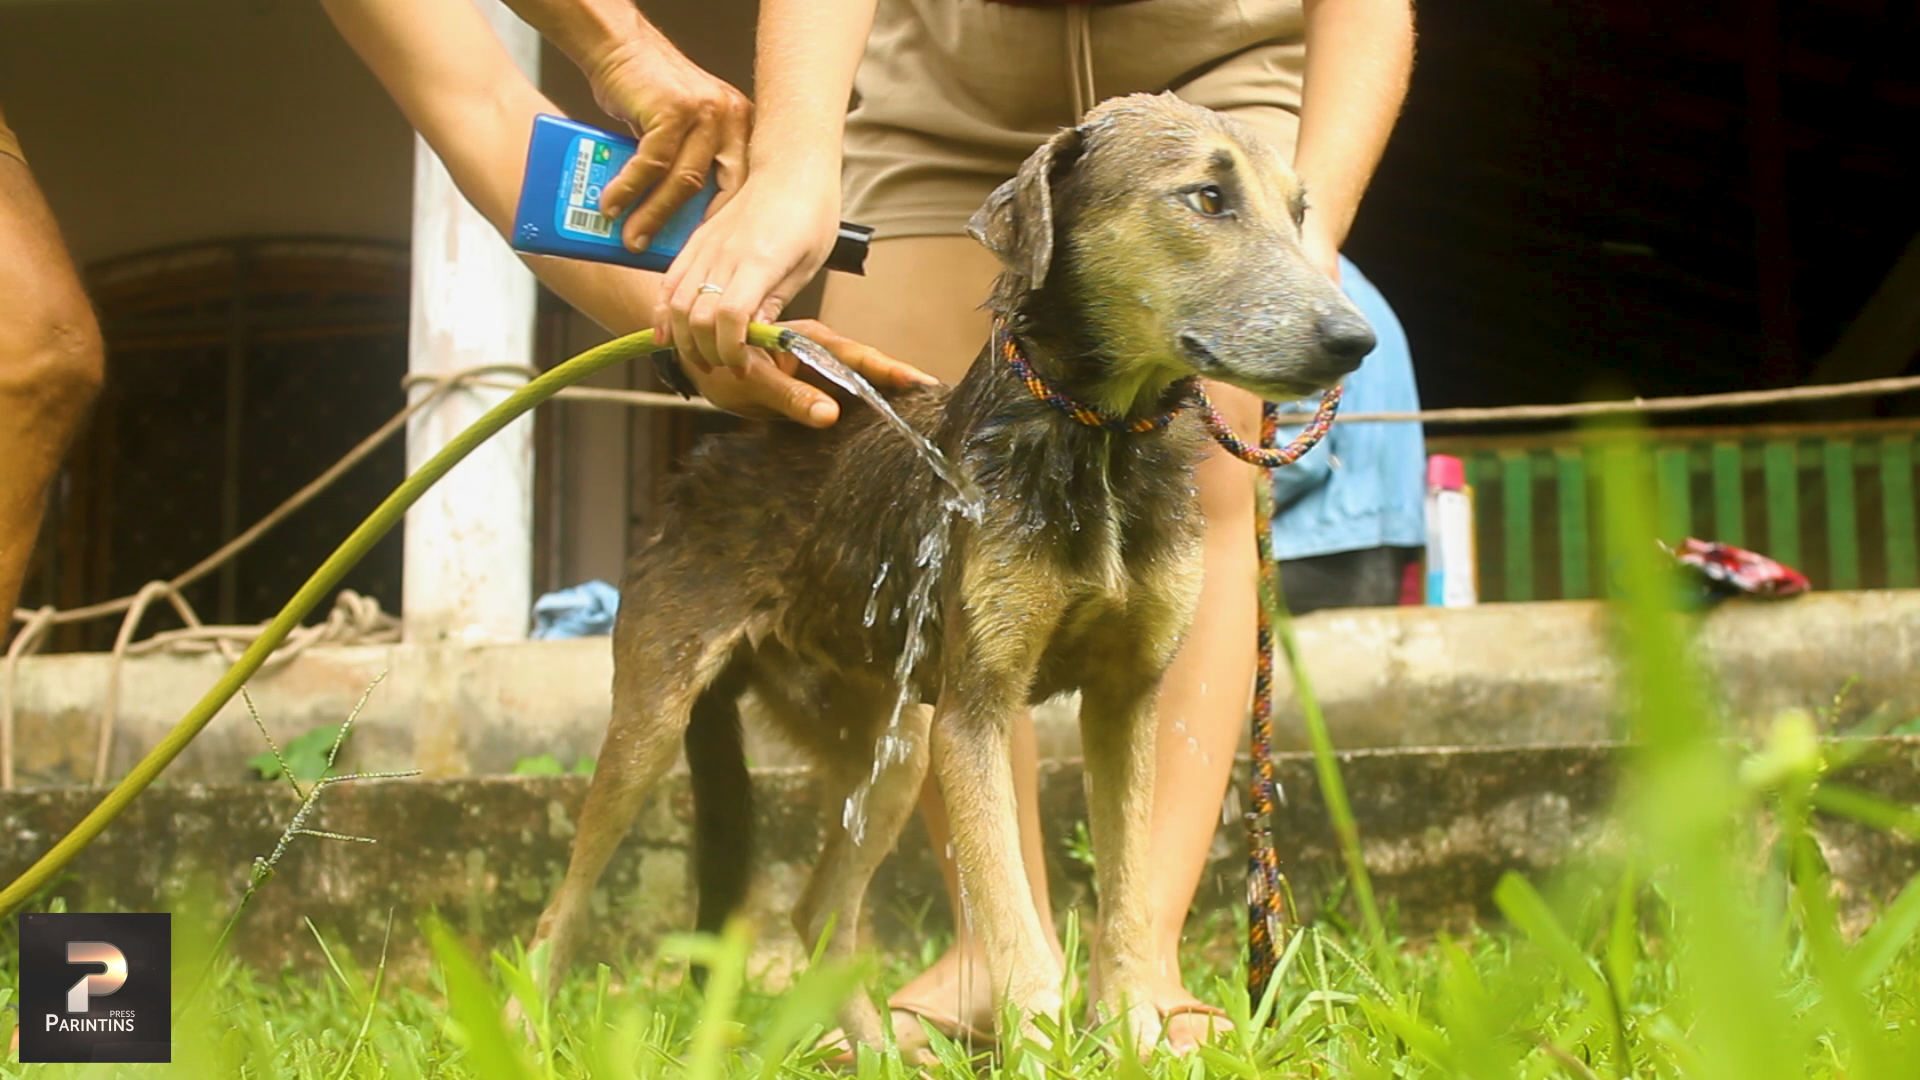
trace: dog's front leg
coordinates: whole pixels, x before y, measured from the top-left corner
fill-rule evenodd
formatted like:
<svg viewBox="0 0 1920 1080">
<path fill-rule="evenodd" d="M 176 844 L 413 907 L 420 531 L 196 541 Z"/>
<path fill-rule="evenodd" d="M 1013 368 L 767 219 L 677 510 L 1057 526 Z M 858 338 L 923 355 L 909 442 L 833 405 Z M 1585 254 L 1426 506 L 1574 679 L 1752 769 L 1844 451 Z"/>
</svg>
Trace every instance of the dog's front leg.
<svg viewBox="0 0 1920 1080">
<path fill-rule="evenodd" d="M 1034 1015 L 1058 1015 L 1062 1002 L 1062 970 L 1050 947 L 1023 866 L 1010 753 L 1010 726 L 1024 700 L 1025 685 L 985 676 L 976 668 L 961 688 L 943 694 L 932 728 L 933 763 L 950 820 L 951 837 L 965 913 L 977 932 L 997 1005 L 1011 1001 L 1020 1014 L 1028 1036 L 1036 1035 L 1030 1021 Z"/>
<path fill-rule="evenodd" d="M 1095 953 L 1102 1008 L 1108 1017 L 1124 1016 L 1129 1033 L 1144 1054 L 1160 1037 L 1161 1019 L 1149 992 L 1151 980 L 1150 835 L 1156 760 L 1156 680 L 1139 675 L 1145 665 L 1116 665 L 1116 670 L 1082 689 L 1081 736 L 1088 787 L 1090 830 L 1099 900 L 1100 931 Z"/>
</svg>

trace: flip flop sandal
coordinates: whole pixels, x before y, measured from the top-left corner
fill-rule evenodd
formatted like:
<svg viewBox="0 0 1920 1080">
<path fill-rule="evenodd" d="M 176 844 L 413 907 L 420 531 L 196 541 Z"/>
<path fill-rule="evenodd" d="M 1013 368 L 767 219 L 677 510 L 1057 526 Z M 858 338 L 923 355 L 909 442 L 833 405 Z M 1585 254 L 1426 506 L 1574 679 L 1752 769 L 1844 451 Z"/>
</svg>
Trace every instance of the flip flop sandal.
<svg viewBox="0 0 1920 1080">
<path fill-rule="evenodd" d="M 1172 1020 L 1181 1016 L 1198 1015 L 1226 1022 L 1209 1024 L 1207 1037 L 1199 1041 L 1200 1043 L 1209 1042 L 1220 1033 L 1232 1030 L 1232 1025 L 1228 1015 L 1223 1009 L 1200 1002 L 1194 1002 L 1159 1010 L 1162 1026 L 1161 1038 L 1165 1040 L 1165 1029 Z M 1090 1019 L 1097 1023 L 1097 1014 L 1090 1014 Z M 1184 1055 L 1192 1050 L 1181 1050 L 1176 1052 Z M 1192 1049 L 1197 1049 L 1198 1043 Z"/>
<path fill-rule="evenodd" d="M 990 1048 L 996 1044 L 995 1034 L 925 1006 L 890 1004 L 888 1009 L 896 1046 L 904 1060 L 911 1060 L 915 1054 L 931 1053 L 931 1044 L 922 1026 L 923 1022 L 946 1038 L 960 1044 L 969 1051 Z M 822 1063 L 830 1066 L 851 1068 L 856 1062 L 856 1054 L 843 1030 L 836 1028 L 822 1036 L 816 1047 L 842 1046 L 842 1051 Z"/>
<path fill-rule="evenodd" d="M 1173 1049 L 1175 1053 L 1182 1056 L 1197 1050 L 1200 1045 L 1211 1042 L 1221 1034 L 1233 1030 L 1233 1026 L 1225 1010 L 1202 1003 L 1190 1003 L 1161 1011 L 1162 1029 L 1162 1040 L 1166 1040 L 1166 1027 L 1175 1018 L 1190 1015 L 1198 1015 L 1222 1022 L 1210 1022 L 1207 1026 L 1206 1035 L 1195 1043 L 1193 1047 Z"/>
</svg>

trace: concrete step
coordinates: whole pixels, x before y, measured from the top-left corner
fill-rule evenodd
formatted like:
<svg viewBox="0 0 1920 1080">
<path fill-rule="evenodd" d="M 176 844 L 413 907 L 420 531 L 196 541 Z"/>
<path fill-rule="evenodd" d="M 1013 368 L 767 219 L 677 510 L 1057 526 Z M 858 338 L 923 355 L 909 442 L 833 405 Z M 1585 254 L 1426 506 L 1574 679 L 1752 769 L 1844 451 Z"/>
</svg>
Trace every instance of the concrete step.
<svg viewBox="0 0 1920 1080">
<path fill-rule="evenodd" d="M 493 777 L 353 783 L 329 789 L 309 827 L 376 838 L 375 846 L 299 837 L 244 919 L 237 943 L 243 954 L 268 967 L 318 959 L 303 918 L 339 933 L 364 961 L 374 956 L 390 909 L 400 955 L 418 957 L 417 916 L 437 908 L 476 943 L 498 946 L 530 929 L 564 867 L 585 779 Z M 1507 869 L 1543 876 L 1598 843 L 1617 768 L 1618 746 L 1589 744 L 1529 747 L 1363 750 L 1340 756 L 1377 889 L 1411 932 L 1458 926 L 1491 915 L 1488 892 Z M 191 898 L 224 913 L 243 890 L 253 858 L 270 852 L 297 805 L 283 784 L 162 786 L 145 795 L 81 857 L 54 890 L 75 910 L 161 910 Z M 691 893 L 686 877 L 690 797 L 683 777 L 672 777 L 649 800 L 594 899 L 600 919 L 593 954 L 607 959 L 649 955 L 660 935 L 691 925 Z M 797 769 L 756 769 L 755 910 L 764 921 L 763 954 L 774 965 L 791 966 L 801 956 L 785 915 L 802 885 L 824 823 L 836 816 Z M 1295 894 L 1311 911 L 1339 880 L 1338 857 L 1309 756 L 1286 753 L 1275 760 L 1286 798 L 1275 829 Z M 876 880 L 871 909 L 879 945 L 916 950 L 926 928 L 950 925 L 934 856 L 916 823 Z M 1920 871 L 1920 846 L 1839 822 L 1823 822 L 1819 836 L 1840 881 L 1842 905 L 1856 913 L 1881 902 Z M 0 795 L 1 875 L 16 875 L 98 800 L 98 791 L 62 787 Z M 1066 842 L 1085 813 L 1080 765 L 1066 760 L 1044 766 L 1041 799 L 1057 907 L 1089 907 L 1088 868 L 1066 856 Z M 1920 803 L 1920 738 L 1889 738 L 1844 779 L 1905 804 Z M 1244 902 L 1245 834 L 1237 819 L 1219 830 L 1195 914 L 1225 913 Z"/>
<path fill-rule="evenodd" d="M 1488 605 L 1472 609 L 1395 608 L 1321 612 L 1299 620 L 1299 638 L 1338 746 L 1518 745 L 1601 741 L 1617 736 L 1606 608 L 1595 601 Z M 607 638 L 485 646 L 403 645 L 315 649 L 253 680 L 251 690 L 271 731 L 282 740 L 344 717 L 375 677 L 387 673 L 356 729 L 351 760 L 366 769 L 420 768 L 438 777 L 505 773 L 518 759 L 551 752 L 565 764 L 595 753 L 608 719 L 611 664 Z M 1777 603 L 1731 602 L 1700 616 L 1695 648 L 1716 679 L 1730 715 L 1765 723 L 1782 708 L 1826 709 L 1850 685 L 1842 711 L 1851 716 L 1883 708 L 1902 718 L 1920 715 L 1920 681 L 1912 677 L 1920 651 L 1920 590 L 1814 594 Z M 27 658 L 20 666 L 16 696 L 18 774 L 26 785 L 85 782 L 90 775 L 110 662 L 98 653 Z M 217 678 L 224 665 L 216 656 L 133 657 L 124 664 L 112 773 L 119 776 L 159 739 Z M 215 783 L 248 779 L 245 761 L 264 747 L 238 702 L 225 709 L 168 772 L 169 781 Z M 1075 703 L 1062 700 L 1035 710 L 1043 758 L 1079 755 Z M 750 732 L 750 754 L 758 766 L 798 765 L 795 753 L 756 728 Z M 1296 711 L 1284 703 L 1277 719 L 1276 749 L 1306 747 Z"/>
</svg>

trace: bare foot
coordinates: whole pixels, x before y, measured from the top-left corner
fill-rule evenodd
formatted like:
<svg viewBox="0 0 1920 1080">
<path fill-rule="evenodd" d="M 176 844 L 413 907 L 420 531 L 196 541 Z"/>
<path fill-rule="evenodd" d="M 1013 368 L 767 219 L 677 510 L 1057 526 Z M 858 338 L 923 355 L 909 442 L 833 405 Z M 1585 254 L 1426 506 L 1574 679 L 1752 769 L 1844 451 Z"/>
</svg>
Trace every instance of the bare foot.
<svg viewBox="0 0 1920 1080">
<path fill-rule="evenodd" d="M 905 1061 L 927 1058 L 930 1045 L 921 1021 L 946 1037 L 982 1050 L 994 1041 L 995 1009 L 983 957 L 957 944 L 889 998 L 890 1021 L 896 1045 Z M 836 1030 L 823 1038 L 822 1044 L 845 1043 L 845 1034 Z M 842 1057 L 851 1062 L 853 1050 L 849 1046 Z"/>
<path fill-rule="evenodd" d="M 990 1034 L 996 1025 L 993 996 L 983 957 L 973 950 L 956 943 L 933 963 L 889 998 L 889 1006 L 895 1010 L 913 1012 L 934 1019 L 947 1019 Z M 896 1038 L 903 1034 L 896 1028 Z"/>
<path fill-rule="evenodd" d="M 1148 980 L 1144 992 L 1162 1019 L 1162 1038 L 1175 1056 L 1185 1056 L 1194 1052 L 1203 1044 L 1217 1039 L 1233 1029 L 1233 1024 L 1220 1009 L 1203 1002 L 1184 987 L 1176 966 L 1163 964 L 1163 973 Z M 1100 1001 L 1097 970 L 1089 982 L 1089 1001 Z"/>
</svg>

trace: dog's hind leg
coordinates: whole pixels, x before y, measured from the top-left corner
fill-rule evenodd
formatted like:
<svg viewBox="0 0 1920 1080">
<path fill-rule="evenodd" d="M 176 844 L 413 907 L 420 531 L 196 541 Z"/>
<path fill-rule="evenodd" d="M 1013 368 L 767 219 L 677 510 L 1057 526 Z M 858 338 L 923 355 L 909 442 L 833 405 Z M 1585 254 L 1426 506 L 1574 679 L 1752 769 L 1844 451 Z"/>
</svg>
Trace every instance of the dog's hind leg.
<svg viewBox="0 0 1920 1080">
<path fill-rule="evenodd" d="M 904 710 L 897 728 L 868 771 L 837 770 L 829 776 L 833 815 L 819 859 L 792 917 L 805 946 L 813 949 L 831 929 L 823 954 L 826 959 L 850 958 L 857 947 L 864 900 L 874 871 L 893 847 L 917 803 L 928 765 L 929 706 L 911 706 Z M 878 1046 L 882 1039 L 880 1014 L 865 994 L 854 994 L 842 1011 L 842 1028 L 855 1040 Z"/>
<path fill-rule="evenodd" d="M 532 947 L 548 947 L 549 993 L 568 969 L 590 919 L 590 895 L 650 791 L 673 764 L 697 700 L 720 675 L 745 632 L 743 621 L 716 629 L 709 626 L 696 635 L 675 635 L 655 623 L 634 628 L 632 637 L 616 630 L 616 667 L 611 720 L 579 818 L 573 850 L 563 882 L 540 919 Z"/>
</svg>

